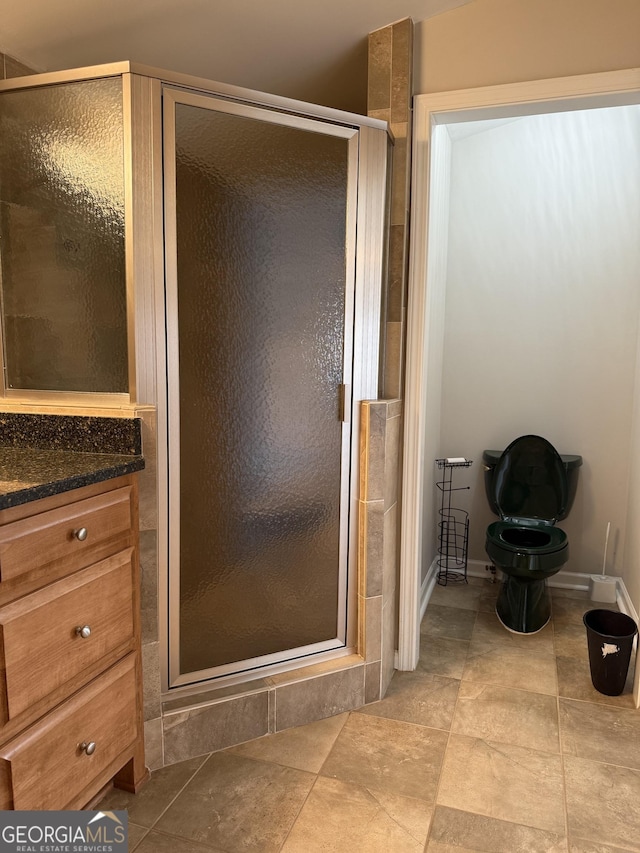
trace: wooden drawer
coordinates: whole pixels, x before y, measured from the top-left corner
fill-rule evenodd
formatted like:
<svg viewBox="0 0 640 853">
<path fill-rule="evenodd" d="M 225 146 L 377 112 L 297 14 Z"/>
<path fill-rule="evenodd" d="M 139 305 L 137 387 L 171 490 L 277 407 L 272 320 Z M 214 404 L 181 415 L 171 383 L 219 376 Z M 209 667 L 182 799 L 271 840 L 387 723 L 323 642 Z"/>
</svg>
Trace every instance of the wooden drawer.
<svg viewBox="0 0 640 853">
<path fill-rule="evenodd" d="M 4 681 L 4 708 L 0 707 L 0 722 L 11 720 L 66 685 L 75 690 L 105 667 L 99 663 L 120 649 L 120 656 L 133 648 L 134 626 L 134 605 L 135 551 L 131 548 L 0 608 L 0 676 Z M 85 638 L 75 629 L 88 628 L 91 633 Z M 115 662 L 113 655 L 107 664 Z"/>
<path fill-rule="evenodd" d="M 7 582 L 37 570 L 43 566 L 58 561 L 64 561 L 68 573 L 87 565 L 104 556 L 104 544 L 110 540 L 129 533 L 132 526 L 132 489 L 127 486 L 9 523 L 0 528 L 0 581 Z M 78 532 L 84 529 L 86 536 Z"/>
<path fill-rule="evenodd" d="M 0 808 L 39 810 L 44 809 L 62 809 L 96 780 L 117 758 L 129 752 L 137 736 L 135 656 L 131 654 L 30 728 L 0 749 Z M 95 751 L 88 755 L 81 747 L 82 743 L 95 745 Z"/>
</svg>

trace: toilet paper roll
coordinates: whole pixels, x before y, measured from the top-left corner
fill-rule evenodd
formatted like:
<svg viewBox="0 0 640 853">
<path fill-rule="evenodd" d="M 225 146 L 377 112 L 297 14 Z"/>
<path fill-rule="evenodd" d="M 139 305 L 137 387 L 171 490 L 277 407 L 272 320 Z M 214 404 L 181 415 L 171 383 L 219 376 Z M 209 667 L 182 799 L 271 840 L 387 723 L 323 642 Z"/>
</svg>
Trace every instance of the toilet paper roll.
<svg viewBox="0 0 640 853">
<path fill-rule="evenodd" d="M 449 464 L 457 464 L 466 463 L 466 460 L 467 461 L 465 457 L 450 457 L 446 459 L 446 463 Z"/>
</svg>

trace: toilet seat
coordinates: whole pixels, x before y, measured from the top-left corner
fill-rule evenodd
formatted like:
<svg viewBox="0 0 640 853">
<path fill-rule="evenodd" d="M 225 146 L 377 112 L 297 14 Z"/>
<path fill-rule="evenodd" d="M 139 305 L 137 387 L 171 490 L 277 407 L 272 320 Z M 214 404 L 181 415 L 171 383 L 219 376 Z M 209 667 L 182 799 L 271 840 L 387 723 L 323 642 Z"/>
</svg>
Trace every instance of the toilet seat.
<svg viewBox="0 0 640 853">
<path fill-rule="evenodd" d="M 496 521 L 489 525 L 486 532 L 487 538 L 496 546 L 506 551 L 531 555 L 536 554 L 540 555 L 555 552 L 567 546 L 567 537 L 565 532 L 560 528 L 550 525 L 538 525 L 532 527 L 507 521 Z M 509 533 L 523 533 L 527 535 L 533 534 L 532 539 L 538 533 L 548 538 L 539 545 L 533 544 L 527 544 L 522 536 L 519 542 L 517 536 L 510 538 Z"/>
<path fill-rule="evenodd" d="M 568 484 L 565 466 L 556 449 L 544 438 L 534 435 L 527 435 L 516 439 L 507 447 L 496 464 L 494 475 L 496 503 L 501 520 L 526 525 L 528 520 L 535 525 L 542 523 L 553 525 L 563 515 L 568 499 Z"/>
</svg>

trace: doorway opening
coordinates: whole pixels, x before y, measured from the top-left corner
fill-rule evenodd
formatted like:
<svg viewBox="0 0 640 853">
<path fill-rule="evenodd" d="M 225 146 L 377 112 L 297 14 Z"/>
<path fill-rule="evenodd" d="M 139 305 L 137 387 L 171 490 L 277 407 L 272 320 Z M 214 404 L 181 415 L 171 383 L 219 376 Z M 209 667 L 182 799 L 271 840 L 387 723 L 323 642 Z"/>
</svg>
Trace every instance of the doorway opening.
<svg viewBox="0 0 640 853">
<path fill-rule="evenodd" d="M 431 528 L 434 515 L 431 494 L 433 460 L 442 455 L 441 438 L 443 372 L 451 367 L 451 353 L 445 365 L 445 307 L 449 252 L 449 221 L 451 198 L 451 157 L 452 137 L 461 139 L 466 135 L 490 137 L 499 124 L 514 131 L 523 116 L 541 117 L 552 114 L 636 105 L 640 102 L 640 74 L 631 71 L 416 97 L 414 174 L 407 372 L 403 538 L 401 564 L 401 614 L 399 660 L 401 669 L 413 669 L 417 660 L 421 597 L 435 550 Z M 495 316 L 492 330 L 487 329 L 487 347 L 499 348 L 501 320 Z M 483 279 L 484 269 L 472 277 L 466 270 L 469 289 Z M 636 354 L 637 309 L 629 333 L 634 336 L 632 349 Z M 626 553 L 636 548 L 633 532 L 627 531 Z M 495 367 L 488 370 L 487 382 L 495 381 Z M 635 357 L 627 368 L 629 376 L 635 372 Z M 630 489 L 635 488 L 634 471 L 629 472 Z M 627 424 L 636 414 L 629 407 Z M 554 156 L 554 151 L 546 151 L 547 158 Z M 478 504 L 485 497 L 478 492 Z M 504 337 L 510 339 L 507 325 Z M 548 329 L 555 328 L 551 318 Z"/>
</svg>

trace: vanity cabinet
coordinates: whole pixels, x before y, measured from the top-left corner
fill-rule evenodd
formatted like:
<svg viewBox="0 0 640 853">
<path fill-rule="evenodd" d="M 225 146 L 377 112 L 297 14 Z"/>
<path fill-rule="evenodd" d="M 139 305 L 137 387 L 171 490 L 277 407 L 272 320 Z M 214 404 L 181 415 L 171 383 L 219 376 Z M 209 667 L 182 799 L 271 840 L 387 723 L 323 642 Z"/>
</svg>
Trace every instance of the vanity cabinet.
<svg viewBox="0 0 640 853">
<path fill-rule="evenodd" d="M 128 475 L 0 511 L 0 809 L 70 809 L 85 807 L 111 779 L 117 786 L 135 792 L 145 779 L 140 642 L 137 480 L 134 475 Z"/>
</svg>

